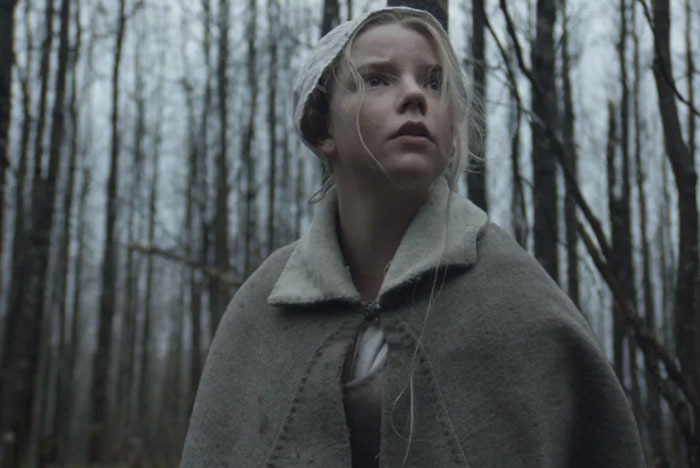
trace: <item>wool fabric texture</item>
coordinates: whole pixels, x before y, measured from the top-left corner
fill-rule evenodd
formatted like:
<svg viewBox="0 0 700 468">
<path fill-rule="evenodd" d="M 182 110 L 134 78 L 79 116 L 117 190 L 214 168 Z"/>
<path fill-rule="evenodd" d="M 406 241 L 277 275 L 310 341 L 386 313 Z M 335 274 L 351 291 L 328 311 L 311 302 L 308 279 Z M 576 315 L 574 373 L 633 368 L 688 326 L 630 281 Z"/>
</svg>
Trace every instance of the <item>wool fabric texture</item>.
<svg viewBox="0 0 700 468">
<path fill-rule="evenodd" d="M 580 468 L 601 467 L 634 468 L 645 466 L 638 431 L 623 390 L 582 315 L 537 262 L 473 204 L 453 192 L 449 213 L 445 212 L 450 188 L 441 178 L 416 214 L 398 248 L 379 292 L 380 321 L 388 347 L 382 393 L 380 467 L 500 467 Z M 195 403 L 181 461 L 181 468 L 241 467 L 352 467 L 349 432 L 344 411 L 341 376 L 345 360 L 363 323 L 362 302 L 345 267 L 335 231 L 336 199 L 333 191 L 319 204 L 308 232 L 298 241 L 273 253 L 239 289 L 226 311 L 210 349 Z M 438 290 L 422 338 L 410 388 L 412 359 L 422 328 L 438 261 Z M 447 215 L 449 221 L 444 256 L 440 244 Z M 410 427 L 411 393 L 414 414 L 411 444 L 407 445 Z"/>
</svg>

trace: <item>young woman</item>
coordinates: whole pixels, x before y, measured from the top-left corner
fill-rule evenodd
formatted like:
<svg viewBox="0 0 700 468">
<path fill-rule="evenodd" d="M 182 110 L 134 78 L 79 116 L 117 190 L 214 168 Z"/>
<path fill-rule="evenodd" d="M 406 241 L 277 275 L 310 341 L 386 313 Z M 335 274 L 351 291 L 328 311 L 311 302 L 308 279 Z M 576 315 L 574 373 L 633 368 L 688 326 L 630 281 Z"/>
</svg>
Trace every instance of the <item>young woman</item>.
<svg viewBox="0 0 700 468">
<path fill-rule="evenodd" d="M 181 467 L 484 467 L 641 467 L 644 463 L 636 426 L 624 393 L 582 316 L 538 264 L 478 208 L 452 190 L 465 160 L 465 130 L 470 118 L 467 89 L 445 31 L 430 14 L 407 8 L 386 8 L 338 26 L 320 41 L 295 84 L 295 122 L 304 142 L 327 164 L 332 175 L 307 233 L 300 240 L 272 254 L 238 291 L 228 308 L 211 347 L 193 411 Z"/>
</svg>

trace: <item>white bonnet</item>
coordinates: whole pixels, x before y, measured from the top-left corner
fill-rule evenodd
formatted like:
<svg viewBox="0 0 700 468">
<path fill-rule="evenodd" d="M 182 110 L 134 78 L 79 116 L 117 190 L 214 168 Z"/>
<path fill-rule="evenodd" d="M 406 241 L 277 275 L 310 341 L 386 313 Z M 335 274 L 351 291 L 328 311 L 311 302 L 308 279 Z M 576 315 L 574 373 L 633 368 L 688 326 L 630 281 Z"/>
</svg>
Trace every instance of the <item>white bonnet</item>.
<svg viewBox="0 0 700 468">
<path fill-rule="evenodd" d="M 344 48 L 354 31 L 372 17 L 381 12 L 394 11 L 407 11 L 431 24 L 435 28 L 444 32 L 442 25 L 429 13 L 425 11 L 406 7 L 388 7 L 367 12 L 355 19 L 341 23 L 320 39 L 318 44 L 302 66 L 294 84 L 293 96 L 294 112 L 293 118 L 295 128 L 305 144 L 313 149 L 312 144 L 304 138 L 301 129 L 301 124 L 306 108 L 308 100 L 328 66 L 332 64 Z"/>
</svg>

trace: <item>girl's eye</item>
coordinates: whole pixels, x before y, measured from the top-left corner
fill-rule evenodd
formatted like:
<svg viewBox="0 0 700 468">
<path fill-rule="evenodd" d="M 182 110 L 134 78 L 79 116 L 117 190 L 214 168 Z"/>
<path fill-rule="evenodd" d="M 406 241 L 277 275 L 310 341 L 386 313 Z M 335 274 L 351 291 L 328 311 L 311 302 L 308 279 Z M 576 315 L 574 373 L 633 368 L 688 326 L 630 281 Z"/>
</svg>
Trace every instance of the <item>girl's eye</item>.
<svg viewBox="0 0 700 468">
<path fill-rule="evenodd" d="M 441 86 L 441 78 L 439 74 L 435 74 L 430 77 L 425 85 L 430 89 L 435 91 L 439 91 Z"/>
<path fill-rule="evenodd" d="M 367 86 L 372 87 L 377 87 L 381 85 L 386 84 L 386 80 L 380 76 L 376 75 L 368 75 L 364 77 L 364 80 Z"/>
</svg>

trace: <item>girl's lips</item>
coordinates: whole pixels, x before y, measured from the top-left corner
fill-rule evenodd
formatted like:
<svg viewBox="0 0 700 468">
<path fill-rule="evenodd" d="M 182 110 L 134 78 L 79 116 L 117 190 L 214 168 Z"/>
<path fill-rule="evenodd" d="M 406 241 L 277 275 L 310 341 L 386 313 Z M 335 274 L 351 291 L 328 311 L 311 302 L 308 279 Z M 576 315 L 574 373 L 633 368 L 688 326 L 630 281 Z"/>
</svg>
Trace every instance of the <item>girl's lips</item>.
<svg viewBox="0 0 700 468">
<path fill-rule="evenodd" d="M 393 138 L 403 144 L 420 145 L 424 145 L 429 143 L 432 141 L 428 137 L 419 135 L 412 135 L 406 134 L 404 135 L 399 135 Z"/>
<path fill-rule="evenodd" d="M 408 121 L 401 126 L 394 134 L 393 137 L 396 138 L 406 136 L 412 136 L 426 138 L 431 141 L 432 139 L 431 135 L 425 124 L 419 121 Z"/>
</svg>

